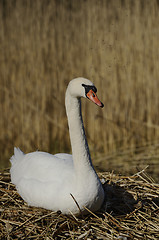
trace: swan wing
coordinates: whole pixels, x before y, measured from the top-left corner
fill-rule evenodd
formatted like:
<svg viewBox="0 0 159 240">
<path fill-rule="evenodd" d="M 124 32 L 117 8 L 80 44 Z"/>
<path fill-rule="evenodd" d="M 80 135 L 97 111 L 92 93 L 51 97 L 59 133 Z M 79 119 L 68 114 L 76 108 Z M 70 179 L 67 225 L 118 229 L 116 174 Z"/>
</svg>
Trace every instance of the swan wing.
<svg viewBox="0 0 159 240">
<path fill-rule="evenodd" d="M 30 181 L 34 179 L 35 180 L 41 182 L 57 181 L 62 182 L 68 175 L 72 175 L 73 171 L 73 162 L 72 155 L 68 154 L 58 154 L 54 155 L 44 152 L 37 151 L 31 153 L 25 154 L 19 149 L 15 149 L 14 155 L 11 158 L 11 162 L 12 166 L 10 171 L 11 173 L 11 181 L 15 184 L 17 184 L 20 180 L 24 178 L 28 180 L 30 179 Z"/>
<path fill-rule="evenodd" d="M 15 184 L 17 189 L 19 193 L 22 197 L 29 205 L 43 207 L 47 209 L 59 210 L 65 208 L 67 204 L 69 205 L 72 200 L 70 197 L 70 192 L 74 187 L 74 173 L 72 155 L 68 154 L 60 154 L 52 155 L 48 153 L 39 151 L 25 154 L 19 149 L 15 148 L 14 154 L 11 158 L 11 181 Z"/>
</svg>

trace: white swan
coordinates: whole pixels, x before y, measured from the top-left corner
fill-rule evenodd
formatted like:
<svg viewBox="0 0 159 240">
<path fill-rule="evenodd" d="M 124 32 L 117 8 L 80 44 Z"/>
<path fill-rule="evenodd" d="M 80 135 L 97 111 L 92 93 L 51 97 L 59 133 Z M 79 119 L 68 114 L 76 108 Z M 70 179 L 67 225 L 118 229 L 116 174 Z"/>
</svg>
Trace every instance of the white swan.
<svg viewBox="0 0 159 240">
<path fill-rule="evenodd" d="M 72 148 L 72 155 L 68 154 L 60 154 L 52 155 L 48 153 L 38 151 L 26 154 L 25 154 L 18 148 L 14 148 L 14 154 L 10 160 L 12 165 L 10 170 L 11 176 L 11 180 L 16 186 L 18 192 L 21 196 L 29 205 L 39 207 L 56 211 L 60 210 L 64 214 L 68 214 L 72 213 L 77 215 L 81 213 L 87 214 L 85 207 L 93 211 L 99 210 L 104 200 L 104 191 L 101 183 L 92 165 L 91 159 L 85 133 L 83 123 L 81 112 L 81 97 L 87 98 L 102 108 L 104 106 L 97 97 L 96 93 L 97 89 L 90 80 L 83 78 L 77 78 L 70 81 L 66 91 L 65 103 L 68 121 L 71 144 Z"/>
</svg>

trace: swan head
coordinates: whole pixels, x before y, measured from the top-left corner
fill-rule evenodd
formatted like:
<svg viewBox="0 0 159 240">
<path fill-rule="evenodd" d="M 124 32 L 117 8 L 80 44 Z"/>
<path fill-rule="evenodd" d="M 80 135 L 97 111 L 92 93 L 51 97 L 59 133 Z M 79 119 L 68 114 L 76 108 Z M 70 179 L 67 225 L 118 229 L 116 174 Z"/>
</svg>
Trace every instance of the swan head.
<svg viewBox="0 0 159 240">
<path fill-rule="evenodd" d="M 70 93 L 72 97 L 80 98 L 81 97 L 87 98 L 93 102 L 97 105 L 101 107 L 104 107 L 104 105 L 98 98 L 96 94 L 97 90 L 97 89 L 91 81 L 85 78 L 79 77 L 80 78 L 76 78 L 70 81 L 68 87 L 69 93 Z"/>
</svg>

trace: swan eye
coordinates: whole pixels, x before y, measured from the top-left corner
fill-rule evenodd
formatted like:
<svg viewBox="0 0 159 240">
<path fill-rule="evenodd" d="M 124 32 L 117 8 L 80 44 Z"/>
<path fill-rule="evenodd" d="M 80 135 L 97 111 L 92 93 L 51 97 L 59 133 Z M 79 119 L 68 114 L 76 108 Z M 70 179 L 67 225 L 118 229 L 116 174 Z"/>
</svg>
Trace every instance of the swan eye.
<svg viewBox="0 0 159 240">
<path fill-rule="evenodd" d="M 92 93 L 93 91 L 92 96 L 95 97 L 95 92 L 96 94 L 97 90 L 95 86 L 82 84 L 82 85 L 85 89 L 85 92 L 86 94 L 91 90 Z"/>
</svg>

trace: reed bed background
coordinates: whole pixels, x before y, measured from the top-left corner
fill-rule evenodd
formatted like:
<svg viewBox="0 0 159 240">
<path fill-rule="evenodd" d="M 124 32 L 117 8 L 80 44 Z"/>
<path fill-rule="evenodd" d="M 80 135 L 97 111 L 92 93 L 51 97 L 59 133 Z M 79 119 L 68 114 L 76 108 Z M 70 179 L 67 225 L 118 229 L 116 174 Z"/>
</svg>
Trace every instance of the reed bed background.
<svg viewBox="0 0 159 240">
<path fill-rule="evenodd" d="M 0 163 L 2 168 L 10 165 L 8 160 L 13 153 L 13 146 L 18 146 L 25 152 L 41 150 L 53 153 L 61 151 L 71 152 L 64 103 L 65 92 L 68 82 L 75 77 L 83 76 L 92 80 L 98 89 L 98 96 L 105 105 L 105 109 L 100 109 L 96 106 L 83 100 L 83 112 L 86 131 L 91 152 L 93 156 L 94 164 L 102 169 L 108 169 L 113 167 L 114 171 L 128 172 L 137 166 L 142 167 L 148 164 L 157 170 L 159 166 L 158 148 L 159 136 L 159 96 L 158 92 L 159 86 L 159 1 L 155 0 L 137 1 L 111 0 L 79 0 L 56 1 L 38 0 L 22 0 L 0 0 L 0 133 Z M 139 153 L 140 157 L 132 157 Z M 145 156 L 150 159 L 145 162 Z M 122 159 L 119 165 L 118 158 Z M 125 165 L 125 160 L 130 163 Z M 114 158 L 114 165 L 111 164 Z"/>
</svg>

